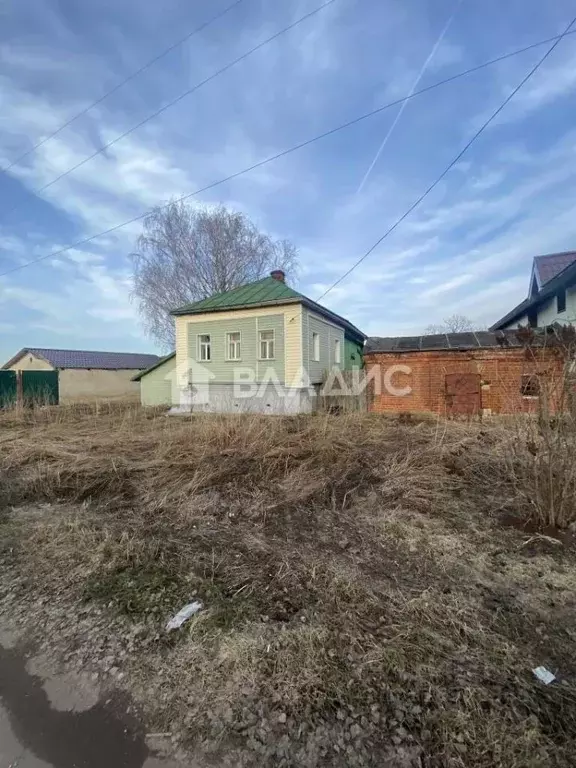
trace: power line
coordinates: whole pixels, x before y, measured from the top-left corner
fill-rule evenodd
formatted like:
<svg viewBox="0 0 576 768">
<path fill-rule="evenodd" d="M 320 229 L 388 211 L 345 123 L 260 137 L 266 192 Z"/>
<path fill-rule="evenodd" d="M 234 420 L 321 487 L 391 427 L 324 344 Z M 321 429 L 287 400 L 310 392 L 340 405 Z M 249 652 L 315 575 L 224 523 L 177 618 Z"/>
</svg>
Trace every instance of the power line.
<svg viewBox="0 0 576 768">
<path fill-rule="evenodd" d="M 486 129 L 537 71 L 548 58 L 564 37 L 568 34 L 570 29 L 576 22 L 575 16 L 563 33 L 559 36 L 552 45 L 536 64 L 514 89 L 498 108 L 490 116 L 445 169 L 425 191 L 387 231 L 334 283 L 315 300 L 319 301 L 322 299 L 348 276 L 386 239 L 435 188 L 456 164 Z"/>
<path fill-rule="evenodd" d="M 83 109 L 57 128 L 54 132 L 47 136 L 13 161 L 9 165 L 2 169 L 0 169 L 0 173 L 6 173 L 14 166 L 34 152 L 69 126 L 79 118 L 101 103 L 139 75 L 168 54 L 223 17 L 239 5 L 246 0 L 236 0 L 233 3 L 201 25 L 151 59 L 112 88 L 95 101 Z"/>
<path fill-rule="evenodd" d="M 158 208 L 162 210 L 175 202 L 182 202 L 201 193 L 208 191 L 306 147 L 314 143 L 355 125 L 386 110 L 471 74 L 551 42 L 560 40 L 570 35 L 576 34 L 576 30 L 542 40 L 522 48 L 495 58 L 425 87 L 405 97 L 392 101 L 293 146 L 279 152 L 254 164 L 180 197 Z M 145 218 L 148 214 L 149 210 L 108 229 L 73 243 L 58 250 L 49 253 L 0 273 L 0 278 L 47 259 L 56 257 L 68 251 L 86 244 Z"/>
<path fill-rule="evenodd" d="M 409 95 L 414 92 L 425 74 L 438 49 L 442 43 L 460 8 L 462 4 L 463 0 L 457 0 L 457 3 L 435 42 L 430 52 L 422 65 L 409 93 Z M 401 106 L 378 148 L 356 191 L 356 195 L 360 194 L 400 120 L 409 101 L 405 101 Z"/>
<path fill-rule="evenodd" d="M 266 39 L 215 72 L 154 112 L 126 131 L 107 143 L 103 145 L 92 154 L 84 159 L 41 187 L 29 191 L 31 195 L 36 195 L 46 190 L 127 136 L 148 122 L 161 114 L 207 84 L 235 66 L 268 44 L 335 2 L 337 0 L 326 0 L 324 3 Z M 17 205 L 6 212 L 11 213 L 21 206 Z"/>
</svg>

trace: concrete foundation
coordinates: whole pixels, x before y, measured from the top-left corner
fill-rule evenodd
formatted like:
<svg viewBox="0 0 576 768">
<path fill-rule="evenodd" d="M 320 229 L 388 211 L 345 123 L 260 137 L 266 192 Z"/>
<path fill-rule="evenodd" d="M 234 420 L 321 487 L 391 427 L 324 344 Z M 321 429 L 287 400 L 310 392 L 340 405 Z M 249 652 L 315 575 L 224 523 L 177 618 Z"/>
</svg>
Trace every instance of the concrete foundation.
<svg viewBox="0 0 576 768">
<path fill-rule="evenodd" d="M 232 384 L 208 384 L 200 387 L 182 390 L 180 394 L 180 404 L 171 409 L 171 414 L 198 412 L 229 413 L 265 413 L 279 415 L 286 414 L 309 413 L 315 410 L 317 397 L 316 390 L 312 388 L 291 388 L 283 386 L 273 385 L 258 387 L 255 392 L 246 391 L 242 392 L 242 388 L 237 388 Z"/>
</svg>

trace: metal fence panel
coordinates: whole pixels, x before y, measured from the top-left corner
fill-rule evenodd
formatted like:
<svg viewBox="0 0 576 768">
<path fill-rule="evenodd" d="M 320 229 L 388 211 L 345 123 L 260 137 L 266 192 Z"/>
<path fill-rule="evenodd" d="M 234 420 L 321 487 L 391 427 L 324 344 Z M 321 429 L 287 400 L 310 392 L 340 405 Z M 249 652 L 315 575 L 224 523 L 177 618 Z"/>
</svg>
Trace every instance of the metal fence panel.
<svg viewBox="0 0 576 768">
<path fill-rule="evenodd" d="M 59 401 L 59 392 L 58 371 L 42 371 L 26 370 L 22 372 L 22 397 L 25 404 L 52 405 L 57 405 Z"/>
<path fill-rule="evenodd" d="M 9 407 L 15 404 L 17 399 L 17 379 L 16 372 L 11 370 L 0 370 L 0 408 Z"/>
</svg>

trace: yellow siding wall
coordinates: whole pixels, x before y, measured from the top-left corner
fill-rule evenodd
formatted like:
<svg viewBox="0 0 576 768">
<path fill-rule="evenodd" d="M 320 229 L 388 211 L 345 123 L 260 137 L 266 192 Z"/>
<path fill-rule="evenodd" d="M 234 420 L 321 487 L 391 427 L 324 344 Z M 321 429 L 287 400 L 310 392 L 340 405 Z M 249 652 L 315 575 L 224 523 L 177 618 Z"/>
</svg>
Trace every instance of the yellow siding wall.
<svg viewBox="0 0 576 768">
<path fill-rule="evenodd" d="M 140 371 L 134 370 L 71 369 L 65 369 L 59 371 L 59 385 L 61 402 L 106 398 L 138 399 L 140 384 L 130 380 Z"/>
<path fill-rule="evenodd" d="M 48 362 L 29 353 L 25 353 L 17 362 L 10 366 L 10 370 L 54 370 L 53 366 Z"/>
<path fill-rule="evenodd" d="M 176 366 L 176 358 L 172 357 L 161 365 L 143 377 L 140 382 L 141 405 L 146 406 L 171 405 L 179 403 L 176 391 L 173 396 L 172 390 Z"/>
<path fill-rule="evenodd" d="M 179 316 L 175 317 L 176 343 L 176 358 L 178 374 L 181 381 L 187 376 L 188 366 L 188 325 L 198 323 L 204 323 L 209 320 L 229 321 L 246 318 L 263 317 L 272 314 L 284 314 L 285 342 L 285 379 L 288 386 L 298 379 L 299 374 L 302 364 L 302 333 L 301 329 L 302 313 L 302 307 L 299 303 L 282 306 L 271 306 L 251 309 L 247 309 Z"/>
<path fill-rule="evenodd" d="M 302 304 L 296 304 L 284 313 L 285 331 L 285 380 L 287 386 L 301 386 L 301 382 L 303 371 L 302 348 Z"/>
</svg>

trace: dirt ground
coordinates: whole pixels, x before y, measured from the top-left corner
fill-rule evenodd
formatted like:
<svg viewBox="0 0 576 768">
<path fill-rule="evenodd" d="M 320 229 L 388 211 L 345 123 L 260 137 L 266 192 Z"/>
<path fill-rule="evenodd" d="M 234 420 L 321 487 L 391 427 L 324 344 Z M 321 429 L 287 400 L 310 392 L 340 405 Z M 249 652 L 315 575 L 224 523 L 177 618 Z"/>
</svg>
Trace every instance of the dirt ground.
<svg viewBox="0 0 576 768">
<path fill-rule="evenodd" d="M 200 417 L 170 420 L 160 414 L 111 407 L 96 412 L 76 410 L 0 416 L 0 624 L 26 638 L 65 675 L 78 675 L 129 699 L 146 734 L 160 734 L 152 747 L 187 764 L 231 766 L 388 766 L 392 768 L 529 768 L 572 765 L 576 746 L 576 547 L 571 529 L 544 529 L 535 522 L 529 482 L 542 462 L 530 441 L 523 447 L 509 427 L 427 421 L 403 423 L 370 416 L 288 418 Z M 166 620 L 190 600 L 201 600 L 205 608 L 175 633 L 165 632 Z M 557 678 L 547 687 L 531 671 L 542 664 Z"/>
</svg>

